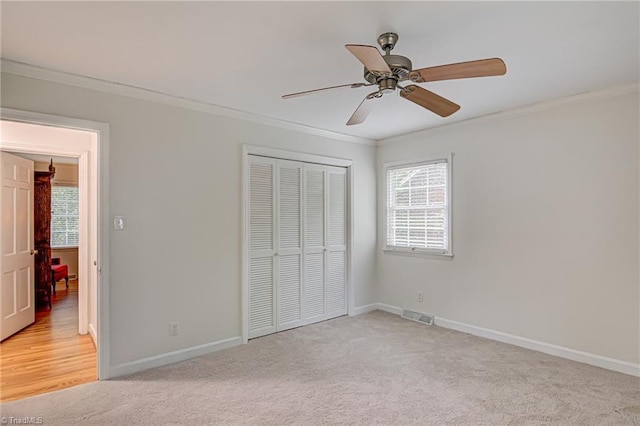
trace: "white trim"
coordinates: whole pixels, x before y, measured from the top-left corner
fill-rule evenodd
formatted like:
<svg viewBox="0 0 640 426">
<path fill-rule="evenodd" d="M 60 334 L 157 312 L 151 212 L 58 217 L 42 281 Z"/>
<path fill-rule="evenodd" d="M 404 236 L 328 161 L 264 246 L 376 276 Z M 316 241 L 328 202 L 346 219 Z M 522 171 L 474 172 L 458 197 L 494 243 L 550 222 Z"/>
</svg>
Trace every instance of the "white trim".
<svg viewBox="0 0 640 426">
<path fill-rule="evenodd" d="M 5 73 L 88 89 L 123 96 L 165 104 L 226 117 L 240 119 L 270 126 L 333 139 L 372 146 L 380 146 L 397 143 L 415 135 L 427 136 L 487 121 L 502 120 L 525 115 L 554 108 L 568 104 L 626 95 L 637 92 L 640 87 L 638 83 L 625 84 L 528 105 L 442 125 L 378 140 L 349 135 L 245 112 L 137 87 L 49 69 L 28 64 L 0 58 L 0 70 Z"/>
<path fill-rule="evenodd" d="M 491 121 L 500 121 L 554 109 L 569 104 L 580 103 L 589 101 L 616 97 L 636 93 L 640 90 L 640 85 L 638 82 L 629 84 L 619 85 L 600 90 L 591 91 L 514 108 L 494 113 L 484 115 L 421 130 L 398 135 L 377 141 L 377 146 L 384 146 L 402 142 L 417 137 L 427 137 L 445 132 L 454 131 L 468 126 Z"/>
<path fill-rule="evenodd" d="M 363 314 L 371 312 L 379 309 L 378 304 L 374 303 L 370 304 L 356 307 L 354 307 L 350 310 L 348 315 L 350 316 L 354 316 Z"/>
<path fill-rule="evenodd" d="M 435 315 L 434 324 L 441 327 L 482 337 L 493 340 L 533 350 L 566 359 L 634 376 L 640 377 L 640 364 L 636 364 L 612 358 L 584 352 L 561 346 L 543 342 L 502 332 L 439 317 Z M 378 303 L 377 305 L 379 310 L 399 315 L 402 313 L 402 308 L 386 304 Z"/>
<path fill-rule="evenodd" d="M 78 158 L 91 152 L 92 160 L 90 164 L 95 168 L 92 173 L 92 186 L 97 187 L 97 207 L 96 211 L 97 221 L 96 231 L 98 248 L 95 258 L 97 265 L 93 271 L 102 270 L 101 274 L 96 274 L 97 300 L 97 323 L 94 327 L 97 332 L 97 352 L 98 378 L 102 380 L 110 378 L 109 299 L 109 235 L 108 200 L 109 162 L 109 125 L 105 123 L 6 108 L 0 108 L 0 117 L 5 120 L 88 131 L 93 134 L 91 143 L 86 146 L 79 147 L 57 146 L 53 145 L 49 142 L 39 144 L 35 143 L 23 144 L 2 141 L 2 145 L 7 149 L 13 148 L 21 152 L 34 153 L 44 153 Z"/>
<path fill-rule="evenodd" d="M 387 170 L 407 168 L 414 166 L 419 166 L 423 165 L 436 164 L 446 163 L 449 159 L 452 154 L 448 153 L 446 154 L 436 155 L 432 155 L 425 157 L 413 158 L 409 160 L 399 160 L 387 162 L 383 163 L 383 167 Z"/>
<path fill-rule="evenodd" d="M 402 313 L 402 308 L 382 303 L 377 303 L 377 309 L 386 312 L 397 315 L 401 315 Z"/>
<path fill-rule="evenodd" d="M 51 183 L 53 185 L 51 186 L 64 187 L 78 187 L 78 182 L 68 181 L 62 181 L 54 179 Z M 58 165 L 60 164 L 59 162 Z"/>
<path fill-rule="evenodd" d="M 89 334 L 91 337 L 95 347 L 97 348 L 98 344 L 97 343 L 97 332 L 93 324 L 90 323 L 88 327 L 88 330 Z"/>
<path fill-rule="evenodd" d="M 233 337 L 227 339 L 161 354 L 115 365 L 111 368 L 112 378 L 127 375 L 189 359 L 240 345 L 242 342 L 242 337 Z"/>
<path fill-rule="evenodd" d="M 79 192 L 78 201 L 79 205 L 78 224 L 79 237 L 78 264 L 78 275 L 82 278 L 78 280 L 78 320 L 79 334 L 83 335 L 88 333 L 89 313 L 89 301 L 88 297 L 89 293 L 90 281 L 89 271 L 91 271 L 90 260 L 91 230 L 89 225 L 90 221 L 89 214 L 90 216 L 90 184 L 89 177 L 90 173 L 89 155 L 91 148 L 80 154 L 78 161 L 78 182 Z"/>
<path fill-rule="evenodd" d="M 382 222 L 383 234 L 381 239 L 382 245 L 381 250 L 387 254 L 397 254 L 405 256 L 414 256 L 445 260 L 453 260 L 453 195 L 452 191 L 453 187 L 453 158 L 456 155 L 452 152 L 447 154 L 437 155 L 415 159 L 386 162 L 382 164 L 382 190 L 383 194 L 382 198 L 383 202 Z M 413 247 L 388 246 L 387 241 L 388 231 L 387 228 L 388 222 L 387 218 L 388 204 L 388 193 L 387 171 L 392 170 L 434 164 L 440 164 L 442 163 L 447 164 L 447 205 L 448 209 L 447 214 L 447 251 L 442 251 Z"/>
<path fill-rule="evenodd" d="M 353 164 L 353 160 L 319 155 L 306 153 L 295 151 L 284 150 L 259 146 L 247 145 L 243 145 L 243 154 L 261 156 L 272 158 L 282 159 L 316 164 L 327 165 L 342 167 L 348 167 Z"/>
<path fill-rule="evenodd" d="M 355 282 L 353 265 L 354 241 L 353 237 L 355 228 L 354 213 L 355 176 L 355 164 L 352 164 L 347 167 L 347 172 L 346 176 L 347 182 L 347 208 L 348 222 L 347 224 L 349 232 L 347 232 L 347 251 L 346 255 L 347 263 L 346 277 L 348 286 L 347 291 L 347 315 L 356 315 L 355 310 L 355 289 L 353 283 Z"/>
<path fill-rule="evenodd" d="M 623 373 L 640 377 L 640 364 L 635 364 L 611 358 L 576 350 L 569 348 L 556 345 L 497 331 L 442 318 L 435 316 L 435 324 L 442 327 L 475 335 L 493 340 L 518 346 L 575 361 Z"/>
<path fill-rule="evenodd" d="M 191 110 L 213 114 L 229 118 L 244 120 L 269 126 L 342 141 L 347 142 L 375 146 L 376 140 L 354 136 L 264 116 L 239 110 L 190 99 L 129 85 L 98 79 L 76 74 L 63 72 L 5 59 L 0 59 L 0 67 L 2 72 L 19 76 L 43 80 L 127 97 L 169 105 Z"/>
<path fill-rule="evenodd" d="M 409 249 L 397 248 L 384 248 L 380 250 L 385 254 L 396 255 L 410 257 L 419 257 L 435 259 L 440 260 L 453 260 L 454 255 L 449 253 L 442 253 L 419 250 L 414 251 Z"/>
<path fill-rule="evenodd" d="M 249 217 L 248 213 L 249 207 L 248 199 L 249 187 L 249 166 L 248 147 L 243 144 L 242 151 L 242 177 L 241 214 L 242 218 L 241 227 L 241 250 L 242 254 L 241 265 L 241 298 L 241 318 L 242 332 L 241 336 L 243 344 L 247 344 L 249 337 L 249 306 L 248 302 L 249 298 L 248 282 L 249 254 L 249 247 L 246 243 L 248 240 L 248 231 Z"/>
</svg>

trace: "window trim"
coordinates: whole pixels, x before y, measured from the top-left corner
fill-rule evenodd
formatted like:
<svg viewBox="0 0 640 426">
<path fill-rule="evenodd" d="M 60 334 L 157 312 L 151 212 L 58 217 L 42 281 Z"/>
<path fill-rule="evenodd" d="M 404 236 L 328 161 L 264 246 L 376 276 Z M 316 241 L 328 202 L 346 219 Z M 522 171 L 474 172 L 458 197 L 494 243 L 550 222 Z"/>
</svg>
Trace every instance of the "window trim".
<svg viewBox="0 0 640 426">
<path fill-rule="evenodd" d="M 66 182 L 52 182 L 52 190 L 54 186 L 55 187 L 78 188 L 78 203 L 80 198 L 79 192 L 80 190 L 78 183 Z M 51 243 L 50 246 L 51 250 L 60 250 L 79 249 L 79 239 L 78 241 L 78 245 L 74 245 L 54 246 Z M 53 213 L 51 213 L 51 219 L 53 219 Z M 80 215 L 78 212 L 78 220 L 80 219 Z M 53 190 L 52 192 L 52 200 L 53 198 Z M 80 227 L 78 224 L 78 232 Z M 50 235 L 50 242 L 52 239 Z M 50 234 L 52 231 L 50 229 Z"/>
<path fill-rule="evenodd" d="M 454 152 L 449 154 L 437 155 L 417 159 L 386 162 L 382 164 L 383 188 L 383 242 L 382 251 L 387 254 L 433 258 L 444 260 L 452 260 L 454 256 L 453 251 L 453 227 L 452 178 L 453 162 Z M 445 161 L 448 165 L 447 170 L 447 190 L 448 220 L 447 235 L 448 247 L 446 251 L 431 249 L 412 247 L 406 247 L 392 246 L 388 245 L 388 192 L 387 171 L 395 169 L 416 166 L 440 163 Z"/>
</svg>

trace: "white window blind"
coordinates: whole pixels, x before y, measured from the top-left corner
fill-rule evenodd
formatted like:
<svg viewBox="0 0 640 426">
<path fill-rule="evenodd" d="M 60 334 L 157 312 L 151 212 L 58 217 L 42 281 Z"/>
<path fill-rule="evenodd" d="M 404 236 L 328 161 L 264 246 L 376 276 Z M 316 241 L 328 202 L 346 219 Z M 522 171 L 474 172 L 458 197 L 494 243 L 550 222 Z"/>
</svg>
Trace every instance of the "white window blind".
<svg viewBox="0 0 640 426">
<path fill-rule="evenodd" d="M 51 239 L 50 244 L 52 248 L 69 247 L 78 247 L 78 218 L 79 214 L 78 195 L 78 187 L 66 186 L 52 186 L 51 191 Z"/>
<path fill-rule="evenodd" d="M 387 238 L 386 245 L 390 248 L 394 247 L 416 249 L 441 253 L 449 253 L 449 225 L 448 162 L 445 158 L 434 162 L 395 167 L 387 169 L 386 175 L 387 189 Z"/>
</svg>

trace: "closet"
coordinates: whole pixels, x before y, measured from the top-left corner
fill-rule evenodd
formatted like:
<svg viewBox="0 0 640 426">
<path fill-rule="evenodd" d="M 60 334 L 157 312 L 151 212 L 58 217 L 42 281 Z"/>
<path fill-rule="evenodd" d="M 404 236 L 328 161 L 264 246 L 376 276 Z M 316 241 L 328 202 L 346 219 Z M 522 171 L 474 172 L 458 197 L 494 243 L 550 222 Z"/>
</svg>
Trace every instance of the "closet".
<svg viewBox="0 0 640 426">
<path fill-rule="evenodd" d="M 347 168 L 248 155 L 248 193 L 248 321 L 249 339 L 347 314 Z"/>
</svg>

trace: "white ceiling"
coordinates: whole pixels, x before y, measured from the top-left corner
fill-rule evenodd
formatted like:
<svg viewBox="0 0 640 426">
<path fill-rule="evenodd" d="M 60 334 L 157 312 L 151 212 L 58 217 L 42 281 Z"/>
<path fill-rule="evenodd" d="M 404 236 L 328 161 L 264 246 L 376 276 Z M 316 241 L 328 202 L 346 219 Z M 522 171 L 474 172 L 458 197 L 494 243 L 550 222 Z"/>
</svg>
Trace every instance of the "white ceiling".
<svg viewBox="0 0 640 426">
<path fill-rule="evenodd" d="M 547 100 L 639 81 L 639 2 L 583 2 L 253 2 L 44 2 L 2 2 L 2 58 L 76 74 L 131 85 L 263 116 L 360 137 L 380 139 Z M 416 68 L 493 57 L 503 58 L 507 65 L 507 76 L 427 83 L 421 85 L 462 105 L 462 109 L 445 120 L 393 94 L 378 100 L 366 123 L 348 128 L 345 123 L 370 88 L 348 89 L 282 101 L 281 94 L 341 84 L 363 81 L 361 64 L 343 47 L 347 43 L 375 45 L 378 34 L 393 30 L 401 36 L 394 53 L 409 56 Z"/>
</svg>

